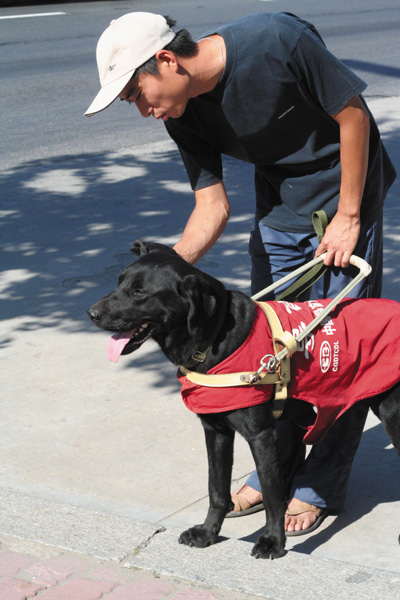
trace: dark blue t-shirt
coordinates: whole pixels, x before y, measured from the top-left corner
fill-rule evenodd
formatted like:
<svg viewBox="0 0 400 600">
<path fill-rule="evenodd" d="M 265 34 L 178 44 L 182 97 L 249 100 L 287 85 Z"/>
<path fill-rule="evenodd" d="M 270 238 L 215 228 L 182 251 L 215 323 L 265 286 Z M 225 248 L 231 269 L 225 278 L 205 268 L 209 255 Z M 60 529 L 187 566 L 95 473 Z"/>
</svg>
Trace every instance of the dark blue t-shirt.
<svg viewBox="0 0 400 600">
<path fill-rule="evenodd" d="M 328 51 L 314 26 L 292 15 L 284 13 L 264 13 L 246 17 L 206 33 L 222 35 L 226 46 L 226 66 L 219 82 L 212 91 L 190 100 L 182 117 L 168 120 L 165 127 L 178 145 L 193 189 L 201 189 L 222 180 L 222 154 L 255 164 L 256 218 L 279 231 L 312 232 L 311 213 L 323 208 L 331 219 L 337 210 L 341 175 L 340 162 L 339 127 L 331 116 L 339 112 L 353 96 L 360 94 L 367 85 Z M 363 221 L 372 220 L 381 208 L 387 190 L 395 178 L 394 168 L 383 147 L 376 124 L 371 115 L 370 153 L 367 180 L 361 209 Z"/>
</svg>

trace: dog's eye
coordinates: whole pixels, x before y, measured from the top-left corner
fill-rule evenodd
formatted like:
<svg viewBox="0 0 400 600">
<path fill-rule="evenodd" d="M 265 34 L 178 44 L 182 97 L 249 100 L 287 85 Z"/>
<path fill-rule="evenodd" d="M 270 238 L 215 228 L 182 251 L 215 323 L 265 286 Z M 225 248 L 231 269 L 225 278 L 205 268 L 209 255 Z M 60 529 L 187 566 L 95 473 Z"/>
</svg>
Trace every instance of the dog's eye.
<svg viewBox="0 0 400 600">
<path fill-rule="evenodd" d="M 133 294 L 136 295 L 143 295 L 145 292 L 141 289 L 135 289 L 134 291 L 133 289 Z"/>
</svg>

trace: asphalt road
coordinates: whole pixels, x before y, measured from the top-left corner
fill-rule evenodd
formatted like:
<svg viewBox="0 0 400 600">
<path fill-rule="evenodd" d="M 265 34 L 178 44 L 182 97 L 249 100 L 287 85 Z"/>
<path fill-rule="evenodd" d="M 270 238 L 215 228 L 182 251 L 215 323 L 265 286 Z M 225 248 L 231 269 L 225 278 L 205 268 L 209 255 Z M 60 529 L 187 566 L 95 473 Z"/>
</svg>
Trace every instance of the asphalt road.
<svg viewBox="0 0 400 600">
<path fill-rule="evenodd" d="M 129 2 L 125 1 L 30 4 L 0 9 L 0 37 L 2 50 L 0 60 L 1 85 L 0 104 L 1 123 L 0 154 L 2 167 L 16 166 L 28 161 L 52 157 L 59 158 L 106 151 L 113 151 L 167 139 L 163 124 L 145 120 L 127 106 L 117 102 L 105 112 L 91 119 L 84 118 L 83 114 L 99 88 L 95 57 L 95 49 L 98 37 L 112 19 L 132 10 L 143 10 L 163 13 L 167 10 L 165 2 L 150 0 Z M 400 95 L 399 38 L 400 8 L 399 0 L 337 0 L 333 3 L 329 0 L 245 0 L 197 0 L 168 0 L 168 14 L 178 21 L 178 25 L 189 29 L 196 38 L 213 26 L 252 13 L 264 11 L 291 11 L 314 23 L 320 31 L 330 49 L 369 83 L 365 96 L 371 98 Z"/>
</svg>

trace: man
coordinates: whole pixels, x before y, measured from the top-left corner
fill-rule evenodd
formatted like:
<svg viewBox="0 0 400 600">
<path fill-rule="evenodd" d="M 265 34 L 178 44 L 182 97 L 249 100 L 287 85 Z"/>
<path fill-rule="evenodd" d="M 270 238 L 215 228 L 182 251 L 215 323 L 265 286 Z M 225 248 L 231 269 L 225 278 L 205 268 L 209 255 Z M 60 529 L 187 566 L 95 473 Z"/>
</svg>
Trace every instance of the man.
<svg viewBox="0 0 400 600">
<path fill-rule="evenodd" d="M 382 145 L 376 124 L 360 94 L 367 86 L 327 50 L 319 34 L 312 25 L 292 15 L 283 13 L 253 15 L 211 31 L 196 44 L 185 29 L 174 33 L 171 19 L 148 13 L 130 13 L 113 22 L 100 38 L 97 49 L 101 89 L 86 113 L 87 117 L 104 109 L 117 98 L 135 104 L 143 117 L 151 116 L 163 120 L 169 134 L 177 143 L 195 195 L 195 206 L 175 250 L 193 265 L 212 247 L 222 233 L 229 218 L 229 203 L 223 180 L 221 155 L 228 155 L 255 165 L 256 218 L 250 241 L 252 265 L 252 292 L 255 293 L 312 258 L 326 252 L 325 264 L 334 266 L 318 285 L 315 296 L 332 297 L 345 286 L 351 274 L 347 268 L 352 252 L 364 258 L 373 266 L 373 275 L 353 292 L 354 296 L 380 296 L 382 274 L 382 208 L 387 191 L 395 178 L 395 171 Z M 336 423 L 321 443 L 313 447 L 307 461 L 301 442 L 301 428 L 278 422 L 278 442 L 282 469 L 289 503 L 285 524 L 287 535 L 307 534 L 318 526 L 330 508 L 339 508 L 343 503 L 352 462 L 360 439 L 366 416 L 365 410 L 356 406 Z M 263 507 L 258 477 L 254 472 L 244 487 L 233 495 L 235 510 L 230 516 L 247 514 Z M 320 244 L 311 225 L 311 213 L 323 208 L 331 221 Z"/>
</svg>

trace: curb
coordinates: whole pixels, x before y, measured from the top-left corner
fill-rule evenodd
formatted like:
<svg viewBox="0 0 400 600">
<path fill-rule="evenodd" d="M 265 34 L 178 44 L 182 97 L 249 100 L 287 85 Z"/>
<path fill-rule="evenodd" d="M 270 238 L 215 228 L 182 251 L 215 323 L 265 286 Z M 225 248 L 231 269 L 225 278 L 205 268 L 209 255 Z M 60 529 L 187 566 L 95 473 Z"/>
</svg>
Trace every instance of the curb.
<svg viewBox="0 0 400 600">
<path fill-rule="evenodd" d="M 298 600 L 303 597 L 309 600 L 326 600 L 328 592 L 331 600 L 377 600 L 390 600 L 400 596 L 400 574 L 389 571 L 368 568 L 360 565 L 314 557 L 291 551 L 282 559 L 273 561 L 255 560 L 250 554 L 252 543 L 244 540 L 220 538 L 218 543 L 206 549 L 190 548 L 177 543 L 179 532 L 176 528 L 166 529 L 152 524 L 111 514 L 54 502 L 20 494 L 10 491 L 0 490 L 0 533 L 9 536 L 58 548 L 98 559 L 117 562 L 120 567 L 183 579 L 205 587 L 258 596 L 270 600 Z"/>
</svg>

